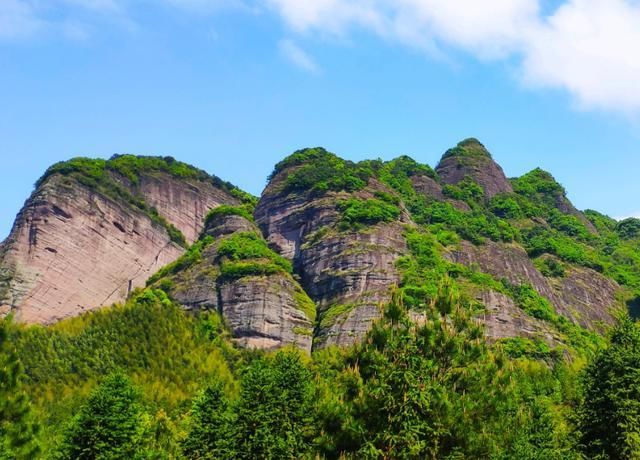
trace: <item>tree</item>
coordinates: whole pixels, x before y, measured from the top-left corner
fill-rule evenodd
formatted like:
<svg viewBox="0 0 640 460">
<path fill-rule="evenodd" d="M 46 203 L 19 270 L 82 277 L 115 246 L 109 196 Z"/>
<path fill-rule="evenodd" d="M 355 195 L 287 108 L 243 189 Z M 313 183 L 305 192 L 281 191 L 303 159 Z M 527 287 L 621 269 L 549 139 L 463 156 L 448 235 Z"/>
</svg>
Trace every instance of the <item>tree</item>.
<svg viewBox="0 0 640 460">
<path fill-rule="evenodd" d="M 74 418 L 68 428 L 62 445 L 60 457 L 64 459 L 102 459 L 106 460 L 131 459 L 142 448 L 144 426 L 142 409 L 139 402 L 139 395 L 128 378 L 120 373 L 115 373 L 106 378 L 102 384 L 90 395 L 87 401 Z"/>
<path fill-rule="evenodd" d="M 424 310 L 422 318 L 412 322 L 403 306 L 401 291 L 397 293 L 385 312 L 384 318 L 375 325 L 349 359 L 350 364 L 341 377 L 344 401 L 342 405 L 334 404 L 336 412 L 322 428 L 327 437 L 341 440 L 344 445 L 332 445 L 334 452 L 324 452 L 328 456 L 352 455 L 356 458 L 410 459 L 461 458 L 488 458 L 496 452 L 490 433 L 499 431 L 501 399 L 508 397 L 509 384 L 500 359 L 495 357 L 486 344 L 481 328 L 473 318 L 471 311 L 462 304 L 450 280 L 445 280 L 436 299 Z"/>
<path fill-rule="evenodd" d="M 599 353 L 585 371 L 583 380 L 584 388 L 584 400 L 578 412 L 578 424 L 583 450 L 590 458 L 635 459 L 640 458 L 640 326 L 628 317 L 623 317 L 611 333 L 610 346 Z"/>
<path fill-rule="evenodd" d="M 186 457 L 190 459 L 205 460 L 210 460 L 222 458 L 233 458 L 234 448 L 232 430 L 235 424 L 235 418 L 230 409 L 229 401 L 225 394 L 223 386 L 219 383 L 215 383 L 205 388 L 202 392 L 194 401 L 191 412 L 191 426 L 188 437 L 183 441 L 183 450 Z"/>
<path fill-rule="evenodd" d="M 35 442 L 35 437 L 38 431 L 38 427 L 32 419 L 31 405 L 21 386 L 23 371 L 20 361 L 10 344 L 9 333 L 11 318 L 0 320 L 0 460 L 9 459 L 29 459 L 36 455 L 39 450 L 38 446 Z"/>
<path fill-rule="evenodd" d="M 309 449 L 312 432 L 313 408 L 313 391 L 311 374 L 303 362 L 298 351 L 291 350 L 278 352 L 273 358 L 260 358 L 254 361 L 242 375 L 240 399 L 235 409 L 237 414 L 236 429 L 237 449 L 235 458 L 250 459 L 276 459 L 301 458 Z"/>
</svg>

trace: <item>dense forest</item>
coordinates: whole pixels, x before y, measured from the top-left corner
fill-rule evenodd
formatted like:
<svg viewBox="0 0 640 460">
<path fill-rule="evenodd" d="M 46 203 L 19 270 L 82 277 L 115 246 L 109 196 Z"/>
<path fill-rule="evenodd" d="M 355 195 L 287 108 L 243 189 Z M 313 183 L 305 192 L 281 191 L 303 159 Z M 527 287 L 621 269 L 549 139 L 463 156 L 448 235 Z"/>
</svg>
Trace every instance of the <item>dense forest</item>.
<svg viewBox="0 0 640 460">
<path fill-rule="evenodd" d="M 379 319 L 353 346 L 315 346 L 311 354 L 291 345 L 267 352 L 238 346 L 223 315 L 217 311 L 186 311 L 175 296 L 183 275 L 206 259 L 207 248 L 215 247 L 216 266 L 207 273 L 221 286 L 242 279 L 257 279 L 275 275 L 296 281 L 296 267 L 255 232 L 239 232 L 217 239 L 204 233 L 180 258 L 148 279 L 147 287 L 132 291 L 127 301 L 45 326 L 19 324 L 10 314 L 0 322 L 0 459 L 316 459 L 625 459 L 640 458 L 640 325 L 634 320 L 640 297 L 640 219 L 618 221 L 594 211 L 568 212 L 565 189 L 540 168 L 508 182 L 514 191 L 491 196 L 471 177 L 442 187 L 443 199 L 430 199 L 417 192 L 413 177 L 420 175 L 439 182 L 438 172 L 405 156 L 388 162 L 377 160 L 351 163 L 318 148 L 296 152 L 277 165 L 271 178 L 288 169 L 277 193 L 309 197 L 331 197 L 338 217 L 335 223 L 313 233 L 305 243 L 310 246 L 324 239 L 365 233 L 377 226 L 400 222 L 408 252 L 394 262 L 401 280 L 390 289 L 389 301 L 379 303 Z M 516 284 L 470 265 L 453 261 L 444 255 L 465 243 L 481 248 L 492 242 L 524 248 L 535 267 L 552 284 L 584 269 L 614 281 L 619 287 L 612 324 L 588 323 L 577 312 L 571 320 L 529 283 Z M 511 300 L 526 317 L 544 326 L 546 334 L 490 338 L 481 319 L 487 310 L 475 294 L 488 289 Z M 319 312 L 303 291 L 296 298 L 318 332 L 358 306 L 337 303 Z M 53 174 L 77 174 L 92 187 L 111 187 L 103 178 L 104 167 L 85 160 L 52 168 L 41 182 Z M 243 201 L 239 206 L 222 205 L 209 213 L 207 224 L 232 215 L 254 223 L 255 199 L 235 192 Z M 446 158 L 491 158 L 478 141 L 467 140 L 445 154 Z M 133 183 L 137 175 L 131 158 L 117 160 Z M 383 184 L 366 198 L 354 194 L 372 183 Z M 181 246 L 187 243 L 169 223 L 162 222 Z"/>
</svg>

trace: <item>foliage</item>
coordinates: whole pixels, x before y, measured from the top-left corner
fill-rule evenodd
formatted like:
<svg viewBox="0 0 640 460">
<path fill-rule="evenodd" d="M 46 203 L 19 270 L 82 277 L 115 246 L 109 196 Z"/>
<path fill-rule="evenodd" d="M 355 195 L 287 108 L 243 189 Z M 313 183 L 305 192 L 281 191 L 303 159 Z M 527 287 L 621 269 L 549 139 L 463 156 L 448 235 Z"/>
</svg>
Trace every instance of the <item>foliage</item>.
<svg viewBox="0 0 640 460">
<path fill-rule="evenodd" d="M 89 397 L 69 426 L 60 450 L 59 459 L 102 459 L 106 460 L 131 459 L 141 448 L 143 441 L 143 424 L 142 409 L 138 395 L 131 382 L 126 376 L 117 373 L 108 377 Z"/>
<path fill-rule="evenodd" d="M 457 144 L 457 146 L 446 151 L 442 158 L 445 159 L 452 157 L 462 157 L 491 158 L 490 154 L 483 145 L 476 138 L 468 138 Z"/>
<path fill-rule="evenodd" d="M 625 316 L 612 332 L 609 347 L 599 353 L 587 368 L 584 374 L 584 399 L 577 416 L 582 445 L 585 453 L 590 458 L 640 458 L 640 373 L 640 326 Z"/>
<path fill-rule="evenodd" d="M 207 215 L 205 219 L 205 227 L 209 226 L 213 221 L 221 217 L 224 217 L 234 215 L 243 217 L 248 220 L 253 222 L 253 216 L 254 206 L 245 204 L 241 206 L 221 205 L 211 210 Z"/>
<path fill-rule="evenodd" d="M 261 236 L 254 232 L 239 232 L 231 235 L 220 242 L 217 249 L 217 257 L 221 262 L 221 274 L 224 279 L 236 279 L 248 276 L 260 276 L 292 272 L 291 262 L 276 253 L 268 247 L 267 243 Z"/>
<path fill-rule="evenodd" d="M 239 398 L 231 403 L 225 396 L 220 386 L 216 384 L 210 386 L 195 400 L 192 410 L 192 424 L 190 432 L 184 443 L 184 450 L 187 458 L 202 459 L 267 459 L 300 458 L 309 451 L 309 440 L 312 435 L 313 395 L 312 374 L 303 362 L 299 353 L 293 350 L 279 352 L 272 357 L 258 357 L 242 372 Z"/>
<path fill-rule="evenodd" d="M 634 218 L 629 218 L 619 222 L 616 226 L 615 230 L 618 235 L 623 239 L 632 239 L 640 237 L 640 219 Z"/>
<path fill-rule="evenodd" d="M 39 453 L 39 445 L 34 441 L 39 428 L 34 419 L 31 404 L 23 387 L 23 370 L 22 365 L 15 350 L 10 344 L 9 331 L 11 327 L 12 317 L 0 319 L 0 459 L 30 459 Z"/>
<path fill-rule="evenodd" d="M 396 204 L 392 203 L 393 199 L 388 197 L 381 197 L 386 199 L 373 198 L 364 200 L 353 198 L 338 202 L 338 208 L 341 213 L 341 218 L 339 226 L 342 230 L 356 230 L 365 226 L 369 226 L 381 223 L 392 222 L 398 219 L 400 215 L 400 210 Z"/>
<path fill-rule="evenodd" d="M 519 458 L 511 455 L 516 449 L 543 452 L 554 454 L 560 450 L 555 438 L 561 423 L 551 417 L 549 408 L 540 406 L 539 415 L 548 419 L 544 427 L 531 426 L 529 414 L 541 398 L 533 391 L 527 390 L 523 383 L 532 376 L 526 372 L 513 373 L 500 353 L 491 350 L 484 339 L 482 330 L 473 319 L 473 313 L 462 305 L 451 279 L 445 279 L 438 289 L 438 294 L 423 311 L 424 317 L 418 324 L 410 321 L 402 303 L 403 296 L 398 293 L 388 307 L 382 320 L 375 324 L 364 340 L 328 369 L 337 367 L 333 373 L 324 370 L 331 382 L 320 408 L 321 434 L 317 442 L 322 454 L 328 458 Z M 523 382 L 522 390 L 514 386 L 514 382 Z"/>
<path fill-rule="evenodd" d="M 347 191 L 351 192 L 362 189 L 367 183 L 373 172 L 368 166 L 344 160 L 320 147 L 301 150 L 296 152 L 277 164 L 270 178 L 274 177 L 283 170 L 290 168 L 295 168 L 287 174 L 282 190 L 288 193 L 311 191 L 317 193 L 324 193 L 328 191 Z"/>
<path fill-rule="evenodd" d="M 155 413 L 160 407 L 171 417 L 199 390 L 201 380 L 214 377 L 231 386 L 234 380 L 229 370 L 237 356 L 227 343 L 216 314 L 211 313 L 197 317 L 183 313 L 179 307 L 171 303 L 162 291 L 146 290 L 136 294 L 124 305 L 99 310 L 75 318 L 62 321 L 51 327 L 32 326 L 16 328 L 12 333 L 11 339 L 25 366 L 25 390 L 31 395 L 43 425 L 44 449 L 49 450 L 60 441 L 61 428 L 78 407 L 86 395 L 103 376 L 122 369 L 141 388 L 145 405 Z"/>
<path fill-rule="evenodd" d="M 163 267 L 146 281 L 147 287 L 152 285 L 161 279 L 171 275 L 174 275 L 189 268 L 202 260 L 202 251 L 214 242 L 212 236 L 206 236 L 190 246 L 188 250 L 181 256 L 173 262 Z"/>
</svg>

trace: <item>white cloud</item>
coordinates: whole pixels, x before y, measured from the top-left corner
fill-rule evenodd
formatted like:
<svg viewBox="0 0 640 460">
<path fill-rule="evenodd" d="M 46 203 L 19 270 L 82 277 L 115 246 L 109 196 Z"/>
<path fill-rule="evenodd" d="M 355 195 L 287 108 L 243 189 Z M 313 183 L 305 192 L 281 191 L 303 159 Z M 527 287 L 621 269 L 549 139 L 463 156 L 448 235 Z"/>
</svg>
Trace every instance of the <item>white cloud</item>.
<svg viewBox="0 0 640 460">
<path fill-rule="evenodd" d="M 640 4 L 619 0 L 572 0 L 564 5 L 538 29 L 528 41 L 524 56 L 523 71 L 525 80 L 531 84 L 563 88 L 569 91 L 581 105 L 587 108 L 614 109 L 625 112 L 640 110 Z"/>
<path fill-rule="evenodd" d="M 415 47 L 441 52 L 449 47 L 455 47 L 482 59 L 518 59 L 521 63 L 522 80 L 528 85 L 560 88 L 569 92 L 582 107 L 627 112 L 640 112 L 640 3 L 636 0 L 567 0 L 549 16 L 541 15 L 539 0 L 308 0 L 267 0 L 293 30 L 300 32 L 319 31 L 332 34 L 346 34 L 353 27 L 365 28 L 384 38 Z"/>
<path fill-rule="evenodd" d="M 38 31 L 44 25 L 37 17 L 31 4 L 21 0 L 0 0 L 0 39 L 17 39 L 27 37 Z"/>
<path fill-rule="evenodd" d="M 317 73 L 319 69 L 314 59 L 296 44 L 290 40 L 282 40 L 279 44 L 280 51 L 286 58 L 299 68 L 311 73 Z"/>
</svg>

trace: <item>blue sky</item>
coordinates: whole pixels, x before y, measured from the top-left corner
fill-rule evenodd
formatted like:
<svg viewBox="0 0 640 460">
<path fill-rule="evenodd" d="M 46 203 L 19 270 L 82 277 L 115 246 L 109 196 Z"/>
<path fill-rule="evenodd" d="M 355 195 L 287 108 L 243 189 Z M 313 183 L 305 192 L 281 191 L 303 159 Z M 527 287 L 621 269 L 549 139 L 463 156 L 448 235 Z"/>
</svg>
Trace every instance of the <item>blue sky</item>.
<svg viewBox="0 0 640 460">
<path fill-rule="evenodd" d="M 434 166 L 444 151 L 465 137 L 479 137 L 511 177 L 539 166 L 554 173 L 578 207 L 598 209 L 615 217 L 640 215 L 640 122 L 640 54 L 640 7 L 635 0 L 488 0 L 484 2 L 461 0 L 0 0 L 0 239 L 5 236 L 35 181 L 51 163 L 77 156 L 108 157 L 115 153 L 170 155 L 206 170 L 259 195 L 274 164 L 297 148 L 320 145 L 352 160 L 406 154 Z"/>
</svg>

